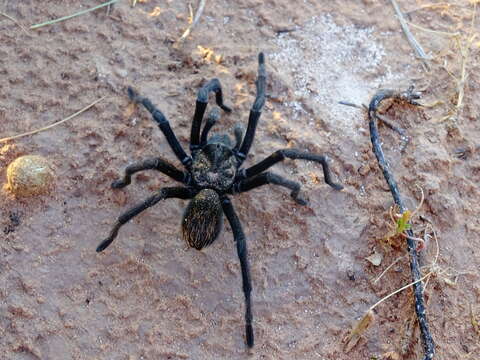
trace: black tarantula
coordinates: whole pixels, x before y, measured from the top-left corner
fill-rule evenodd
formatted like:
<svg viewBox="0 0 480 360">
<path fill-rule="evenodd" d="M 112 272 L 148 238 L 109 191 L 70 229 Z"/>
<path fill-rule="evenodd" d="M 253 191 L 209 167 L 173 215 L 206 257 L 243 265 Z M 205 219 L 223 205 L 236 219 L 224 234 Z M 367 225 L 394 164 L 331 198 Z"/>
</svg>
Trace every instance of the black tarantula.
<svg viewBox="0 0 480 360">
<path fill-rule="evenodd" d="M 214 79 L 205 84 L 198 93 L 191 131 L 190 148 L 191 156 L 186 154 L 172 130 L 164 114 L 153 105 L 149 99 L 140 95 L 131 88 L 128 88 L 128 96 L 136 103 L 141 103 L 151 114 L 165 136 L 171 148 L 186 170 L 180 170 L 162 158 L 152 158 L 127 166 L 124 178 L 113 182 L 112 187 L 116 189 L 122 188 L 130 184 L 132 175 L 142 170 L 153 169 L 165 174 L 184 185 L 160 189 L 148 198 L 119 216 L 108 237 L 100 243 L 95 251 L 100 252 L 106 249 L 116 237 L 121 226 L 140 213 L 164 199 L 170 198 L 191 199 L 183 216 L 182 225 L 183 236 L 189 246 L 199 250 L 213 243 L 221 233 L 223 214 L 225 214 L 231 226 L 241 267 L 242 278 L 245 301 L 246 342 L 249 347 L 254 346 L 254 335 L 252 326 L 251 283 L 246 240 L 240 221 L 228 196 L 248 191 L 266 184 L 272 184 L 285 187 L 291 191 L 290 195 L 298 204 L 306 205 L 306 201 L 299 195 L 300 184 L 265 170 L 286 158 L 315 161 L 322 164 L 325 182 L 336 190 L 341 190 L 342 186 L 332 182 L 327 157 L 293 149 L 280 149 L 252 167 L 241 168 L 252 145 L 257 125 L 265 99 L 266 77 L 264 54 L 260 53 L 258 57 L 259 68 L 256 83 L 257 94 L 249 115 L 248 125 L 245 135 L 242 127 L 238 125 L 234 127 L 235 145 L 227 134 L 218 134 L 208 137 L 209 132 L 221 115 L 217 107 L 209 113 L 205 126 L 200 134 L 202 121 L 207 105 L 209 93 L 214 91 L 217 105 L 228 113 L 232 110 L 223 104 L 222 89 L 218 79 Z"/>
</svg>

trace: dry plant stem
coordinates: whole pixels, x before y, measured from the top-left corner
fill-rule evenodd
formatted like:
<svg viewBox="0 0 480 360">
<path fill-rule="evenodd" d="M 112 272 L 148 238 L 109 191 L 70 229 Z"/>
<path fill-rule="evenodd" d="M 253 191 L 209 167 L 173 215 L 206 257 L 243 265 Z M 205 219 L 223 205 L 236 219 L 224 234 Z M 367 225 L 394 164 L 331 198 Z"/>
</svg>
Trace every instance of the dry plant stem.
<svg viewBox="0 0 480 360">
<path fill-rule="evenodd" d="M 476 36 L 473 33 L 475 26 L 476 6 L 477 2 L 473 2 L 473 12 L 471 24 L 471 29 L 468 36 L 467 43 L 466 47 L 463 47 L 460 40 L 458 40 L 458 44 L 460 51 L 462 59 L 461 72 L 461 76 L 458 85 L 458 95 L 456 107 L 457 111 L 462 107 L 465 90 L 465 85 L 468 74 L 467 73 L 467 65 L 469 58 L 470 48 Z"/>
<path fill-rule="evenodd" d="M 5 17 L 13 22 L 18 26 L 27 34 L 29 34 L 27 29 L 20 24 L 17 20 L 5 13 L 1 12 L 0 11 L 0 15 L 4 16 Z"/>
<path fill-rule="evenodd" d="M 339 101 L 338 103 L 342 105 L 348 106 L 364 110 L 366 110 L 368 109 L 365 104 L 359 105 L 351 102 L 345 101 Z"/>
<path fill-rule="evenodd" d="M 460 42 L 460 40 L 458 40 L 458 45 L 460 49 L 461 57 L 461 74 L 460 79 L 458 82 L 458 95 L 456 107 L 457 111 L 462 107 L 464 95 L 465 85 L 467 74 L 466 67 L 467 69 L 468 49 L 463 48 Z"/>
<path fill-rule="evenodd" d="M 480 336 L 480 327 L 479 323 L 476 318 L 475 313 L 474 313 L 472 304 L 470 304 L 470 309 L 471 323 L 473 328 L 476 333 Z"/>
<path fill-rule="evenodd" d="M 388 271 L 390 269 L 397 263 L 406 257 L 404 256 L 400 256 L 402 257 L 399 257 L 382 272 L 373 282 L 373 284 L 376 284 Z"/>
<path fill-rule="evenodd" d="M 182 35 L 177 41 L 175 45 L 178 47 L 189 35 L 191 32 L 193 28 L 198 22 L 203 12 L 206 2 L 206 0 L 200 0 L 198 9 L 191 24 L 189 25 Z"/>
<path fill-rule="evenodd" d="M 401 213 L 407 210 L 401 197 L 397 184 L 384 155 L 382 148 L 377 126 L 378 117 L 376 113 L 379 106 L 382 101 L 389 98 L 394 98 L 405 101 L 415 105 L 419 104 L 414 100 L 419 98 L 419 94 L 413 92 L 413 87 L 404 92 L 399 92 L 392 90 L 379 90 L 373 97 L 369 105 L 368 113 L 370 133 L 373 151 L 394 199 L 395 204 L 398 206 Z M 407 246 L 410 259 L 410 266 L 412 274 L 414 295 L 415 299 L 415 309 L 419 323 L 424 350 L 424 360 L 432 360 L 435 352 L 435 347 L 433 339 L 430 333 L 426 315 L 423 294 L 423 285 L 421 281 L 421 274 L 415 242 L 411 239 L 415 236 L 412 229 L 406 230 L 407 236 Z"/>
<path fill-rule="evenodd" d="M 429 272 L 434 272 L 435 270 L 438 259 L 439 259 L 440 249 L 436 232 L 434 227 L 432 226 L 434 225 L 429 224 L 433 233 L 433 237 L 435 241 L 436 247 L 436 254 L 433 262 L 430 266 L 431 271 Z M 430 279 L 429 277 L 425 283 L 424 289 L 425 288 L 426 288 Z M 427 229 L 426 227 L 425 232 Z"/>
<path fill-rule="evenodd" d="M 440 8 L 447 9 L 453 6 L 459 6 L 459 5 L 446 2 L 442 3 L 428 4 L 423 5 L 418 8 L 417 8 L 404 13 L 407 15 L 409 15 L 415 12 L 428 9 L 433 9 Z"/>
<path fill-rule="evenodd" d="M 371 311 L 375 308 L 380 304 L 392 296 L 408 288 L 413 285 L 414 286 L 418 283 L 422 281 L 432 275 L 432 272 L 430 272 L 425 275 L 417 280 L 406 285 L 398 289 L 379 300 L 379 301 L 369 308 L 369 311 Z M 428 357 L 425 359 L 431 359 L 434 357 L 428 358 Z"/>
<path fill-rule="evenodd" d="M 456 37 L 460 35 L 460 33 L 458 32 L 453 33 L 449 32 L 440 31 L 426 28 L 410 22 L 408 22 L 409 25 L 422 31 L 430 33 L 441 36 L 450 37 Z"/>
<path fill-rule="evenodd" d="M 12 140 L 31 135 L 47 130 L 63 123 L 77 116 L 86 111 L 104 99 L 105 99 L 105 96 L 99 99 L 98 99 L 92 103 L 75 113 L 71 115 L 66 118 L 45 127 L 27 132 L 20 134 L 0 139 L 0 143 L 6 142 Z"/>
<path fill-rule="evenodd" d="M 412 212 L 410 217 L 412 218 L 418 213 L 422 206 L 424 202 L 425 198 L 423 190 L 418 184 L 417 186 L 421 193 L 421 198 L 419 204 L 416 209 Z"/>
<path fill-rule="evenodd" d="M 403 31 L 407 39 L 419 58 L 421 59 L 424 66 L 427 71 L 430 71 L 430 67 L 428 63 L 428 57 L 422 47 L 415 38 L 411 32 L 405 19 L 400 9 L 396 0 L 390 0 L 395 10 L 396 14 L 398 18 Z"/>
<path fill-rule="evenodd" d="M 106 2 L 91 8 L 84 10 L 78 12 L 71 15 L 66 16 L 56 19 L 37 24 L 31 26 L 30 29 L 36 29 L 45 26 L 49 25 L 66 20 L 70 19 L 74 17 L 79 16 L 84 14 L 98 9 L 115 3 L 119 1 L 117 0 L 112 0 L 107 2 Z"/>
</svg>

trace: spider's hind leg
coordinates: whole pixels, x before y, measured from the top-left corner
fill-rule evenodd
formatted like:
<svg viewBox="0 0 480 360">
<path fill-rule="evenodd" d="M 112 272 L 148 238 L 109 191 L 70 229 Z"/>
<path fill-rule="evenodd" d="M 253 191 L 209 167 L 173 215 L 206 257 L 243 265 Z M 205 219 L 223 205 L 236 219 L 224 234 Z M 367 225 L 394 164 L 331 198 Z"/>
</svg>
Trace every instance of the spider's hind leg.
<svg viewBox="0 0 480 360">
<path fill-rule="evenodd" d="M 224 196 L 222 200 L 222 208 L 231 226 L 234 238 L 237 248 L 237 252 L 241 267 L 242 279 L 242 287 L 245 298 L 245 319 L 246 341 L 247 344 L 250 348 L 254 346 L 254 335 L 252 323 L 253 319 L 252 313 L 251 296 L 252 288 L 250 270 L 248 259 L 248 253 L 246 239 L 239 219 L 231 203 L 230 199 Z"/>
<path fill-rule="evenodd" d="M 164 188 L 158 191 L 142 202 L 131 208 L 121 215 L 119 216 L 108 237 L 99 244 L 96 250 L 98 252 L 105 250 L 113 241 L 117 237 L 119 229 L 130 220 L 145 210 L 155 205 L 161 200 L 172 198 L 189 199 L 193 197 L 192 193 L 189 189 L 182 187 L 170 187 L 168 188 Z"/>
</svg>

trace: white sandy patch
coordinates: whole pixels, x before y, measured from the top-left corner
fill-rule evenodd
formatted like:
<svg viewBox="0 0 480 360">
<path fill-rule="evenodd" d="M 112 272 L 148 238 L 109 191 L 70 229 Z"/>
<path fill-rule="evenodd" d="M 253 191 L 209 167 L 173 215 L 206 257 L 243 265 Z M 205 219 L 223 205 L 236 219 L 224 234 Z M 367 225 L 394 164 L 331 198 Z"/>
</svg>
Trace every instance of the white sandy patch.
<svg viewBox="0 0 480 360">
<path fill-rule="evenodd" d="M 375 37 L 375 28 L 359 28 L 354 25 L 340 26 L 335 23 L 331 15 L 323 15 L 313 18 L 301 28 L 289 33 L 282 34 L 274 41 L 279 48 L 278 52 L 270 55 L 271 62 L 278 69 L 286 72 L 282 75 L 290 76 L 295 87 L 294 91 L 295 99 L 285 105 L 293 109 L 294 117 L 307 115 L 302 106 L 302 99 L 311 99 L 320 113 L 311 115 L 321 116 L 329 125 L 331 129 L 336 129 L 340 132 L 350 136 L 358 134 L 358 128 L 361 124 L 362 118 L 359 113 L 351 108 L 338 104 L 341 100 L 353 102 L 358 104 L 367 103 L 373 91 L 383 84 L 395 80 L 389 68 L 385 63 L 386 54 L 384 48 Z"/>
</svg>

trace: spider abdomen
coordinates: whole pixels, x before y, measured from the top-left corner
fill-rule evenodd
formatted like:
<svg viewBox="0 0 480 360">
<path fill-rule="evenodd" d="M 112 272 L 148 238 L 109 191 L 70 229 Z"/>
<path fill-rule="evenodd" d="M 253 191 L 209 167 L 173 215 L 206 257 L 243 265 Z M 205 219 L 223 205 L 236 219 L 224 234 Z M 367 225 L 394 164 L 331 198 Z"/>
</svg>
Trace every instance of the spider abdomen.
<svg viewBox="0 0 480 360">
<path fill-rule="evenodd" d="M 214 242 L 220 233 L 222 226 L 223 213 L 219 195 L 214 190 L 208 189 L 204 189 L 199 192 L 191 201 L 188 205 L 185 211 L 182 222 L 182 230 L 183 236 L 188 245 L 198 250 L 200 250 Z"/>
</svg>

